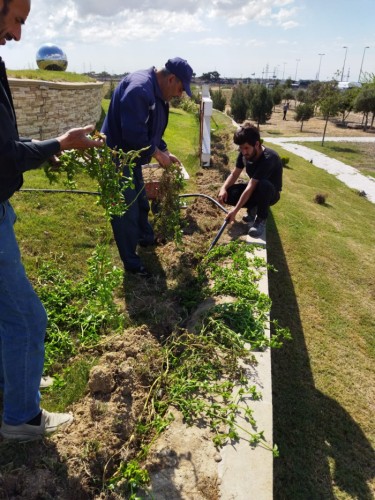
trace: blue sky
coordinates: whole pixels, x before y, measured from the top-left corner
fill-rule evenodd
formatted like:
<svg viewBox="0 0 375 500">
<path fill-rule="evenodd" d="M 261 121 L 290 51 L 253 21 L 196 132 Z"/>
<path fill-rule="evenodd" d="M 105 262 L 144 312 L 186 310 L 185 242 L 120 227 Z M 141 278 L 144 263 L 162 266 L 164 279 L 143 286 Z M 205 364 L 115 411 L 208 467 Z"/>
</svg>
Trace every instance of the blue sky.
<svg viewBox="0 0 375 500">
<path fill-rule="evenodd" d="M 315 79 L 318 72 L 321 80 L 331 79 L 336 74 L 340 80 L 345 59 L 343 80 L 357 81 L 363 56 L 363 73 L 375 74 L 375 0 L 178 0 L 64 0 L 31 0 L 31 12 L 24 28 L 21 43 L 12 42 L 0 48 L 0 53 L 10 69 L 36 68 L 35 56 L 38 49 L 44 42 L 56 43 L 67 54 L 69 71 L 82 72 L 91 71 L 106 71 L 110 73 L 122 73 L 152 66 L 162 67 L 168 58 L 178 56 L 187 59 L 198 76 L 205 72 L 216 70 L 224 77 L 275 76 L 279 78 Z"/>
</svg>

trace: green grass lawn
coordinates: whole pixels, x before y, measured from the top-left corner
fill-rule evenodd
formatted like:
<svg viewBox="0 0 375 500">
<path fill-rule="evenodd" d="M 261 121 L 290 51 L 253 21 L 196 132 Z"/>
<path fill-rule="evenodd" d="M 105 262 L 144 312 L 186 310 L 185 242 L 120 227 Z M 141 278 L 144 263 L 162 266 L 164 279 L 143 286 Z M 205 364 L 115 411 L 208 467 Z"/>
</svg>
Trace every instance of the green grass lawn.
<svg viewBox="0 0 375 500">
<path fill-rule="evenodd" d="M 269 227 L 267 244 L 269 261 L 278 269 L 278 273 L 270 275 L 270 293 L 273 304 L 273 315 L 291 328 L 294 340 L 273 353 L 274 437 L 280 448 L 280 458 L 275 461 L 275 499 L 301 498 L 374 498 L 368 482 L 374 478 L 375 415 L 374 411 L 375 305 L 374 257 L 375 239 L 375 206 L 355 193 L 332 176 L 291 154 L 290 167 L 284 170 L 284 190 L 281 200 L 273 209 Z M 328 193 L 327 204 L 319 205 L 312 200 L 317 192 Z"/>
<path fill-rule="evenodd" d="M 284 171 L 284 187 L 281 201 L 273 208 L 268 227 L 268 260 L 279 270 L 269 276 L 270 295 L 273 302 L 272 315 L 291 330 L 294 338 L 280 350 L 273 353 L 274 439 L 280 450 L 280 458 L 275 460 L 275 499 L 372 498 L 369 482 L 374 473 L 375 422 L 374 417 L 374 380 L 375 283 L 374 278 L 375 206 L 330 175 L 288 152 L 290 163 Z M 114 262 L 120 264 L 110 230 L 93 196 L 32 193 L 17 193 L 12 201 L 18 215 L 16 230 L 26 267 L 32 279 L 36 279 L 37 262 L 53 260 L 62 265 L 72 277 L 85 274 L 87 260 L 97 242 L 103 239 L 102 230 L 109 238 Z M 192 176 L 199 170 L 197 150 L 198 124 L 194 116 L 173 108 L 166 137 L 170 151 L 179 157 Z M 25 175 L 25 187 L 49 186 L 41 171 L 31 171 Z M 318 191 L 328 195 L 326 205 L 317 205 L 313 200 Z M 80 187 L 96 189 L 90 181 L 83 179 Z M 272 146 L 284 156 L 283 149 Z"/>
<path fill-rule="evenodd" d="M 375 148 L 375 143 L 343 142 L 334 142 L 326 141 L 322 147 L 321 142 L 304 142 L 298 143 L 322 153 L 330 157 L 338 160 L 359 170 L 363 174 L 368 176 L 375 177 L 375 166 L 374 162 Z"/>
<path fill-rule="evenodd" d="M 30 79 L 50 81 L 65 82 L 94 82 L 95 80 L 85 75 L 80 74 L 71 72 L 61 71 L 54 71 L 37 69 L 35 70 L 7 70 L 8 78 Z"/>
</svg>

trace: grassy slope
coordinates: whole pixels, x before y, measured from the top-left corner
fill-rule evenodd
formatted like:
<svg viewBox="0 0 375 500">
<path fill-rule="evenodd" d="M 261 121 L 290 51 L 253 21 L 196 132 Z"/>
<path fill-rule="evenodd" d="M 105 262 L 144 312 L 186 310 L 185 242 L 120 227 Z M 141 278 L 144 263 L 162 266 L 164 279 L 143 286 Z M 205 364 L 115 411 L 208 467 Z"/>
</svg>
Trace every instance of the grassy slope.
<svg viewBox="0 0 375 500">
<path fill-rule="evenodd" d="M 331 142 L 327 140 L 322 147 L 321 142 L 311 142 L 305 143 L 301 142 L 304 146 L 309 147 L 328 156 L 341 161 L 360 170 L 365 175 L 375 177 L 375 172 L 373 162 L 375 148 L 375 144 L 364 144 L 347 141 L 346 143 Z"/>
<path fill-rule="evenodd" d="M 281 457 L 275 464 L 275 498 L 370 498 L 366 483 L 374 456 L 369 443 L 374 444 L 373 396 L 374 378 L 373 364 L 374 354 L 373 336 L 375 311 L 373 262 L 375 207 L 329 175 L 290 154 L 290 168 L 285 170 L 283 199 L 273 208 L 268 233 L 269 259 L 280 271 L 270 275 L 270 291 L 273 302 L 273 315 L 293 330 L 294 340 L 273 356 L 275 440 L 280 447 Z M 56 257 L 74 275 L 84 274 L 86 260 L 98 240 L 97 229 L 107 227 L 93 197 L 18 193 L 13 200 L 19 218 L 16 228 L 26 265 L 31 275 L 35 276 L 35 262 Z M 197 135 L 196 120 L 180 111 L 172 111 L 167 138 L 169 147 L 192 172 L 199 167 L 194 149 Z M 27 172 L 25 187 L 47 185 L 41 172 Z M 328 193 L 327 206 L 316 205 L 312 200 L 317 192 Z M 119 263 L 113 240 L 111 246 L 115 262 Z"/>
<path fill-rule="evenodd" d="M 285 169 L 284 192 L 280 203 L 274 207 L 268 235 L 268 259 L 279 269 L 279 273 L 270 275 L 270 291 L 273 302 L 273 315 L 292 329 L 294 340 L 273 356 L 275 440 L 280 447 L 281 457 L 275 464 L 275 498 L 372 498 L 366 483 L 373 473 L 374 453 L 371 448 L 375 443 L 374 396 L 374 378 L 375 284 L 374 280 L 375 210 L 374 205 L 360 197 L 330 175 L 293 155 L 289 155 L 291 159 L 289 169 Z M 313 199 L 317 192 L 328 193 L 327 206 L 314 204 Z"/>
</svg>

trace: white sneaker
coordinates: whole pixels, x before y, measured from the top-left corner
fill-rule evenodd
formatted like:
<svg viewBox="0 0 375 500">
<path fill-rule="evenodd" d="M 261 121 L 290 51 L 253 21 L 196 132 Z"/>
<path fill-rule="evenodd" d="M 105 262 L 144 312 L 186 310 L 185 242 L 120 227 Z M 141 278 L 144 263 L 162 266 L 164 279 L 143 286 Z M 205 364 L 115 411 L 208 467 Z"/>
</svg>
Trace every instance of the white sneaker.
<svg viewBox="0 0 375 500">
<path fill-rule="evenodd" d="M 54 380 L 52 377 L 48 376 L 42 376 L 40 384 L 40 389 L 44 389 L 49 387 L 53 385 L 54 381 Z"/>
<path fill-rule="evenodd" d="M 10 439 L 28 441 L 39 439 L 46 435 L 52 434 L 58 430 L 65 430 L 73 421 L 73 415 L 70 413 L 52 413 L 42 410 L 41 420 L 41 424 L 38 426 L 27 424 L 23 424 L 14 426 L 3 423 L 0 429 L 0 434 L 6 439 Z"/>
</svg>

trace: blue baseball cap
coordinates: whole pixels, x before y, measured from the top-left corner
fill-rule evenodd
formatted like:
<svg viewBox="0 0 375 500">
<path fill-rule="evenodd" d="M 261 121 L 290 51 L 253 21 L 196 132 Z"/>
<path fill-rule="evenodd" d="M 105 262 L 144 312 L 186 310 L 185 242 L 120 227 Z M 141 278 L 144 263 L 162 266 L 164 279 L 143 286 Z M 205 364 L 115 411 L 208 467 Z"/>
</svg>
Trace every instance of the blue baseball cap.
<svg viewBox="0 0 375 500">
<path fill-rule="evenodd" d="M 193 74 L 193 70 L 186 60 L 179 57 L 174 57 L 176 58 L 169 59 L 165 65 L 165 68 L 171 73 L 181 80 L 184 90 L 187 94 L 190 98 L 192 95 L 190 87 L 191 79 Z"/>
</svg>

